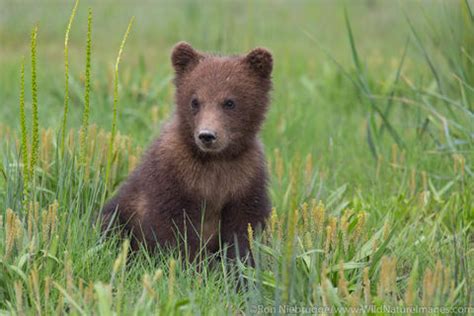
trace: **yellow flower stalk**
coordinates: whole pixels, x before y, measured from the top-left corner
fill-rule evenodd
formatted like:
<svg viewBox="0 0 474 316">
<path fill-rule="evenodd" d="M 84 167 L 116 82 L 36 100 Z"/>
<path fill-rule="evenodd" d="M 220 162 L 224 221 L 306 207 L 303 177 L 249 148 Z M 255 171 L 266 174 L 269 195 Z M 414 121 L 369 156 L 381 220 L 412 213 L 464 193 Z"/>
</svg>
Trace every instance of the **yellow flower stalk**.
<svg viewBox="0 0 474 316">
<path fill-rule="evenodd" d="M 306 231 L 304 235 L 304 242 L 306 249 L 313 249 L 314 246 L 313 243 L 312 233 L 310 231 Z"/>
<path fill-rule="evenodd" d="M 281 152 L 280 152 L 279 148 L 275 148 L 274 152 L 275 166 L 275 171 L 279 185 L 281 186 L 282 185 L 282 181 L 284 170 L 283 160 L 281 156 Z"/>
<path fill-rule="evenodd" d="M 387 218 L 384 223 L 383 229 L 383 233 L 382 238 L 384 242 L 387 239 L 390 232 L 390 224 L 388 218 Z"/>
<path fill-rule="evenodd" d="M 44 309 L 46 310 L 48 309 L 50 296 L 51 290 L 52 280 L 50 276 L 46 276 L 44 279 L 44 291 L 43 289 L 44 297 Z"/>
<path fill-rule="evenodd" d="M 250 223 L 248 223 L 247 228 L 247 235 L 249 243 L 250 250 L 253 252 L 254 248 L 253 249 L 254 235 L 253 229 Z"/>
<path fill-rule="evenodd" d="M 377 291 L 379 298 L 386 298 L 387 293 L 394 293 L 396 286 L 396 259 L 391 257 L 383 256 L 381 262 L 379 281 Z"/>
<path fill-rule="evenodd" d="M 428 306 L 431 304 L 433 295 L 435 290 L 435 286 L 433 283 L 433 274 L 430 268 L 427 268 L 424 275 L 423 280 L 423 289 L 422 302 L 423 306 Z"/>
<path fill-rule="evenodd" d="M 343 260 L 340 260 L 339 266 L 339 270 L 338 275 L 339 276 L 338 281 L 338 290 L 341 294 L 342 297 L 347 298 L 349 295 L 348 286 L 347 288 L 348 283 L 346 279 L 345 280 L 344 268 L 344 264 Z"/>
<path fill-rule="evenodd" d="M 150 298 L 157 296 L 157 295 L 152 285 L 153 282 L 152 281 L 151 276 L 147 273 L 145 273 L 143 277 L 143 282 L 142 280 L 143 287 L 146 292 Z"/>
<path fill-rule="evenodd" d="M 424 192 L 428 191 L 428 177 L 426 171 L 422 171 L 422 176 L 423 190 Z"/>
<path fill-rule="evenodd" d="M 157 281 L 161 280 L 162 276 L 163 276 L 163 272 L 162 269 L 157 269 L 154 274 L 153 278 L 153 282 L 157 282 Z"/>
<path fill-rule="evenodd" d="M 304 229 L 308 227 L 309 227 L 309 222 L 308 209 L 308 205 L 305 201 L 302 205 L 301 210 L 301 214 L 303 226 L 303 230 Z"/>
<path fill-rule="evenodd" d="M 364 231 L 365 231 L 366 215 L 367 214 L 363 211 L 362 211 L 357 214 L 357 222 L 354 230 L 353 237 L 353 241 L 357 241 L 360 240 L 361 236 L 362 236 Z"/>
<path fill-rule="evenodd" d="M 365 267 L 363 271 L 363 288 L 365 304 L 368 305 L 370 305 L 372 301 L 371 298 L 371 284 L 369 276 L 369 268 L 367 267 Z"/>
<path fill-rule="evenodd" d="M 130 154 L 128 158 L 128 170 L 130 174 L 136 167 L 138 163 L 138 159 L 137 158 L 134 154 Z"/>
<path fill-rule="evenodd" d="M 154 125 L 158 124 L 159 120 L 159 109 L 157 105 L 153 105 L 155 106 L 152 106 L 150 111 L 151 123 Z"/>
<path fill-rule="evenodd" d="M 333 233 L 332 232 L 332 227 L 331 225 L 327 225 L 326 228 L 326 236 L 324 250 L 325 254 L 328 255 L 329 253 L 331 242 L 331 237 Z"/>
<path fill-rule="evenodd" d="M 169 264 L 168 286 L 168 293 L 170 300 L 172 300 L 174 295 L 175 277 L 176 262 L 174 259 L 170 259 Z"/>
<path fill-rule="evenodd" d="M 414 306 L 416 300 L 417 294 L 417 288 L 418 270 L 417 272 L 418 266 L 418 261 L 419 260 L 415 261 L 415 265 L 413 266 L 411 274 L 408 281 L 404 299 L 405 305 L 409 307 Z"/>
<path fill-rule="evenodd" d="M 89 283 L 84 292 L 84 299 L 85 305 L 92 303 L 92 302 L 94 298 L 94 283 L 91 281 L 89 281 Z"/>
<path fill-rule="evenodd" d="M 312 213 L 314 221 L 317 231 L 318 234 L 323 231 L 325 220 L 325 207 L 321 201 L 318 204 L 314 199 L 312 202 Z"/>
<path fill-rule="evenodd" d="M 74 280 L 72 266 L 72 261 L 69 257 L 67 253 L 65 256 L 65 263 L 64 272 L 66 280 L 66 290 L 68 293 L 72 293 L 74 285 Z"/>
<path fill-rule="evenodd" d="M 398 164 L 398 148 L 397 144 L 392 144 L 392 168 L 395 168 Z"/>
<path fill-rule="evenodd" d="M 348 234 L 349 223 L 349 219 L 352 213 L 353 212 L 349 209 L 347 210 L 345 210 L 342 216 L 340 222 L 341 220 L 340 224 L 342 236 L 343 246 L 344 252 L 348 253 L 347 252 L 349 247 Z"/>
<path fill-rule="evenodd" d="M 54 235 L 53 234 L 56 230 L 57 217 L 59 205 L 56 199 L 48 208 L 48 219 L 50 231 L 50 236 Z"/>
<path fill-rule="evenodd" d="M 328 291 L 328 284 L 329 280 L 327 278 L 327 269 L 325 264 L 323 262 L 323 265 L 321 269 L 321 274 L 320 278 L 321 282 L 321 288 L 322 296 L 323 306 L 329 306 Z"/>
<path fill-rule="evenodd" d="M 278 224 L 278 215 L 275 207 L 272 207 L 272 209 L 270 217 L 270 232 L 275 232 Z"/>
<path fill-rule="evenodd" d="M 332 216 L 329 219 L 329 226 L 331 226 L 331 233 L 330 238 L 331 246 L 335 249 L 337 245 L 337 225 L 338 221 L 336 217 Z"/>
<path fill-rule="evenodd" d="M 15 241 L 16 235 L 16 216 L 12 209 L 7 209 L 6 214 L 6 228 L 5 253 L 3 257 L 8 258 L 13 249 Z"/>
<path fill-rule="evenodd" d="M 49 220 L 48 211 L 44 210 L 42 210 L 41 215 L 41 232 L 42 240 L 45 244 L 48 241 L 49 237 Z"/>
<path fill-rule="evenodd" d="M 19 281 L 15 281 L 14 286 L 15 290 L 16 308 L 18 315 L 25 315 L 24 311 L 23 302 L 23 287 L 21 282 Z"/>
<path fill-rule="evenodd" d="M 305 171 L 304 178 L 305 186 L 307 186 L 311 184 L 313 172 L 313 158 L 311 153 L 310 153 L 306 156 L 305 163 Z"/>
<path fill-rule="evenodd" d="M 378 155 L 377 161 L 376 172 L 376 178 L 377 180 L 380 176 L 381 169 L 383 164 L 383 157 L 382 155 Z"/>
</svg>

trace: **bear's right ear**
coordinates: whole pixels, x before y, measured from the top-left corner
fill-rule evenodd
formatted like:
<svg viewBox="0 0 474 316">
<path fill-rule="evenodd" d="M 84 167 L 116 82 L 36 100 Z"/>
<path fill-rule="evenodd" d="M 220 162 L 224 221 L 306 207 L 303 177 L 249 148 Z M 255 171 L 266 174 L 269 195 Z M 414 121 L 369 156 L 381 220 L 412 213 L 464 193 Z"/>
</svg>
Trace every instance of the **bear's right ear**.
<svg viewBox="0 0 474 316">
<path fill-rule="evenodd" d="M 267 49 L 263 48 L 256 48 L 248 53 L 244 58 L 245 61 L 256 74 L 265 79 L 269 79 L 271 75 L 273 66 L 273 60 L 272 55 Z"/>
<path fill-rule="evenodd" d="M 199 53 L 192 48 L 191 45 L 185 42 L 178 42 L 173 49 L 171 57 L 172 64 L 175 71 L 178 76 L 181 75 L 190 70 L 197 64 L 202 57 Z"/>
</svg>

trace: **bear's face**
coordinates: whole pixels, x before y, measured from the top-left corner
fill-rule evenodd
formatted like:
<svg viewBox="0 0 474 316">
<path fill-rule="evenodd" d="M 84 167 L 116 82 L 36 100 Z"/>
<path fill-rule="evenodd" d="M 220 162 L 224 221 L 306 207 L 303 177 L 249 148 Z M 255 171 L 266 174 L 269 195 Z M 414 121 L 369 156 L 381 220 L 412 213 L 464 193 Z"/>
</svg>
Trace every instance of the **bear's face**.
<svg viewBox="0 0 474 316">
<path fill-rule="evenodd" d="M 254 141 L 264 119 L 268 105 L 271 86 L 272 56 L 266 49 L 258 48 L 243 56 L 222 57 L 202 54 L 196 51 L 188 43 L 179 43 L 174 49 L 172 55 L 172 62 L 175 72 L 177 114 L 180 133 L 184 140 L 200 153 L 212 155 L 217 154 L 221 155 L 226 154 L 236 155 L 243 150 L 249 143 Z"/>
</svg>

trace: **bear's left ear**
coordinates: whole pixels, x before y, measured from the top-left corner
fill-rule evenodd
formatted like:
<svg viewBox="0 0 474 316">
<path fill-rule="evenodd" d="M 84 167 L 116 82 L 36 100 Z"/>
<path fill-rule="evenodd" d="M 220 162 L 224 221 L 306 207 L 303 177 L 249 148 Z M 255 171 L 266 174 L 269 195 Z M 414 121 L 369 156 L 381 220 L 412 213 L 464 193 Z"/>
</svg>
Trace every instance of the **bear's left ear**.
<svg viewBox="0 0 474 316">
<path fill-rule="evenodd" d="M 273 59 L 271 53 L 267 50 L 263 48 L 256 48 L 248 53 L 244 58 L 244 60 L 256 74 L 265 79 L 269 79 L 273 68 Z"/>
<path fill-rule="evenodd" d="M 173 49 L 171 57 L 172 64 L 175 71 L 178 76 L 192 69 L 199 61 L 203 57 L 198 52 L 191 47 L 191 45 L 185 42 L 178 42 Z"/>
</svg>

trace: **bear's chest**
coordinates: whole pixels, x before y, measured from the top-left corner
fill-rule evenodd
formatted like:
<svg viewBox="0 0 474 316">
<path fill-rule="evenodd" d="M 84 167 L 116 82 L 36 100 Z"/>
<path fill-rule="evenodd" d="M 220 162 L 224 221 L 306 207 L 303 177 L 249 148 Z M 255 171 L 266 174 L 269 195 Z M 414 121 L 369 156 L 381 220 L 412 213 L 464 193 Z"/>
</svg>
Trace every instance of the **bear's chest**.
<svg viewBox="0 0 474 316">
<path fill-rule="evenodd" d="M 250 176 L 243 171 L 238 169 L 234 166 L 228 166 L 224 165 L 215 165 L 210 168 L 197 170 L 194 175 L 193 182 L 191 182 L 189 188 L 198 201 L 201 203 L 200 215 L 201 215 L 200 231 L 203 242 L 212 244 L 219 232 L 219 228 L 221 219 L 222 211 L 226 204 L 230 201 L 241 196 L 248 186 Z"/>
<path fill-rule="evenodd" d="M 253 176 L 252 172 L 245 168 L 245 166 L 222 162 L 223 163 L 214 163 L 206 165 L 199 165 L 192 169 L 185 175 L 183 174 L 184 183 L 187 189 L 197 198 L 203 201 L 213 212 L 221 208 L 228 200 L 242 196 L 250 184 L 250 180 Z"/>
</svg>

